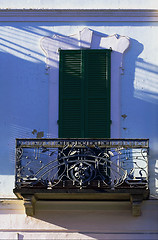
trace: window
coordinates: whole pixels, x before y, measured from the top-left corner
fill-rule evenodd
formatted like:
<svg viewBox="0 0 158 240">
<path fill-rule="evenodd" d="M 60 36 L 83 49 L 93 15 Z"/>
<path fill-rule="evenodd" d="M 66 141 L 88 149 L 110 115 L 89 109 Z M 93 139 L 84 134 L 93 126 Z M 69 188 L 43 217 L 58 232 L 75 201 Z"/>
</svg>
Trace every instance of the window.
<svg viewBox="0 0 158 240">
<path fill-rule="evenodd" d="M 111 50 L 103 49 L 105 50 L 94 50 L 60 50 L 59 75 L 59 137 L 66 138 L 110 138 L 110 68 Z"/>
</svg>

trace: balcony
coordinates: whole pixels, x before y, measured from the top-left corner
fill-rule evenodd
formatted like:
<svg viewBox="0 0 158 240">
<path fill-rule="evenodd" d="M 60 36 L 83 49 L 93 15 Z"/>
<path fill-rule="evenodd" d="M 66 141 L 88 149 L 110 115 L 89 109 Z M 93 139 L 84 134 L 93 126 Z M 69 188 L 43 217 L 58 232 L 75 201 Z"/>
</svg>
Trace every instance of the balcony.
<svg viewBox="0 0 158 240">
<path fill-rule="evenodd" d="M 141 214 L 140 203 L 149 196 L 148 181 L 148 159 L 149 143 L 148 139 L 16 139 L 16 176 L 14 192 L 19 199 L 23 199 L 27 215 L 33 215 L 35 209 L 36 201 L 45 200 L 66 200 L 98 201 L 115 200 L 130 200 L 132 204 L 132 212 L 135 217 Z"/>
</svg>

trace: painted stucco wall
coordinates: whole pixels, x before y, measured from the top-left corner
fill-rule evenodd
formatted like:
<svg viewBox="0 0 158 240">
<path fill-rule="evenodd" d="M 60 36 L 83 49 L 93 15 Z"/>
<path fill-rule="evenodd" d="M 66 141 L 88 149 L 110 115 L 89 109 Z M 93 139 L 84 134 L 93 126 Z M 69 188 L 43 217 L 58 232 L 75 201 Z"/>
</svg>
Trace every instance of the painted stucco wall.
<svg viewBox="0 0 158 240">
<path fill-rule="evenodd" d="M 49 116 L 50 92 L 49 72 L 46 65 L 46 56 L 40 45 L 41 39 L 45 36 L 51 37 L 55 34 L 67 36 L 74 34 L 86 27 L 96 32 L 105 36 L 116 34 L 130 38 L 130 46 L 124 55 L 123 64 L 124 71 L 120 77 L 120 81 L 121 89 L 120 94 L 121 102 L 120 127 L 121 137 L 132 138 L 150 138 L 150 156 L 149 160 L 150 180 L 150 187 L 152 195 L 157 195 L 156 177 L 158 153 L 157 149 L 158 135 L 158 129 L 157 125 L 158 119 L 158 94 L 157 90 L 158 58 L 157 54 L 158 47 L 155 39 L 158 39 L 158 26 L 157 22 L 73 22 L 39 22 L 2 22 L 0 28 L 0 39 L 1 63 L 0 67 L 1 83 L 0 95 L 1 113 L 1 123 L 0 127 L 1 135 L 1 149 L 0 154 L 1 168 L 0 173 L 1 177 L 0 184 L 0 191 L 2 196 L 13 196 L 12 191 L 14 184 L 14 179 L 15 159 L 14 155 L 15 149 L 15 138 L 26 137 L 36 137 L 38 132 L 44 133 L 44 137 L 57 137 L 50 134 L 48 123 Z"/>
<path fill-rule="evenodd" d="M 134 0 L 111 0 L 96 0 L 67 0 L 69 1 L 61 0 L 32 0 L 0 0 L 0 8 L 22 9 L 24 8 L 26 9 L 31 8 L 31 9 L 35 8 L 40 9 L 40 8 L 49 9 L 53 9 L 51 8 L 58 9 L 157 9 L 158 5 L 157 0 L 149 0 L 151 1 L 145 0 L 138 0 L 140 1 Z"/>
<path fill-rule="evenodd" d="M 158 214 L 157 216 L 158 206 L 157 201 L 153 200 L 143 202 L 142 207 L 142 216 L 138 217 L 133 217 L 131 214 L 131 209 L 130 202 L 100 202 L 99 204 L 96 202 L 65 202 L 47 202 L 47 204 L 43 202 L 38 202 L 36 208 L 36 213 L 34 217 L 29 217 L 24 214 L 23 200 L 7 200 L 0 203 L 0 239 L 16 239 L 20 240 L 37 239 L 64 239 L 109 240 L 118 240 L 122 239 L 129 240 L 157 240 L 158 234 L 157 230 Z"/>
<path fill-rule="evenodd" d="M 41 48 L 40 47 L 41 29 L 37 30 L 39 26 L 31 26 L 31 24 L 24 23 L 1 23 L 0 30 L 1 34 L 0 47 L 0 58 L 2 63 L 0 67 L 1 77 L 0 99 L 1 111 L 0 119 L 1 145 L 2 150 L 0 158 L 1 166 L 0 174 L 2 175 L 0 182 L 0 191 L 2 195 L 11 195 L 14 180 L 13 173 L 14 175 L 15 162 L 14 160 L 15 152 L 14 148 L 15 144 L 15 136 L 22 137 L 36 137 L 35 129 L 39 132 L 44 132 L 44 136 L 47 136 L 48 130 L 47 131 L 48 125 L 48 81 L 45 69 L 45 57 Z M 43 34 L 47 34 L 46 29 Z"/>
</svg>

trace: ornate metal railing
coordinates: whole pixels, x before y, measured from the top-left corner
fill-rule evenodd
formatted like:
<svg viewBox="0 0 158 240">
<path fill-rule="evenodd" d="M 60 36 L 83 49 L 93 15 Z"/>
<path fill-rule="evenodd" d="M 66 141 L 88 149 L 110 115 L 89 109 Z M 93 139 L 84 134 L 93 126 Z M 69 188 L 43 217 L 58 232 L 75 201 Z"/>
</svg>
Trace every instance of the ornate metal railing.
<svg viewBox="0 0 158 240">
<path fill-rule="evenodd" d="M 109 188 L 111 189 L 124 187 L 125 188 L 131 187 L 138 188 L 136 187 L 147 188 L 148 186 L 148 152 L 149 144 L 148 139 L 16 139 L 16 189 L 25 188 L 44 188 L 48 189 L 75 188 L 93 188 L 100 189 Z"/>
</svg>

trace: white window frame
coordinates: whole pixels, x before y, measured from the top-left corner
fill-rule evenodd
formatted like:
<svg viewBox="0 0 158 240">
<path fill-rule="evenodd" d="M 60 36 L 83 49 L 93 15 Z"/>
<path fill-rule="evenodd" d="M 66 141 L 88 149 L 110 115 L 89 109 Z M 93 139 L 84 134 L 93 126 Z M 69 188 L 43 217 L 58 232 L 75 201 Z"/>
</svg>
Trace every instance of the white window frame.
<svg viewBox="0 0 158 240">
<path fill-rule="evenodd" d="M 111 36 L 105 37 L 87 28 L 85 28 L 74 35 L 70 36 L 65 36 L 55 35 L 51 38 L 47 37 L 42 38 L 41 42 L 41 46 L 44 51 L 46 55 L 46 59 L 47 69 L 49 76 L 49 133 L 49 137 L 58 137 L 58 123 L 59 101 L 59 49 L 67 50 L 71 49 L 72 50 L 85 48 L 92 49 L 112 49 L 111 58 L 111 122 L 111 138 L 121 138 L 121 98 L 120 94 L 121 90 L 120 85 L 120 79 L 123 68 L 122 64 L 123 54 L 129 46 L 129 41 L 128 37 L 123 36 L 117 37 L 116 34 Z"/>
</svg>

